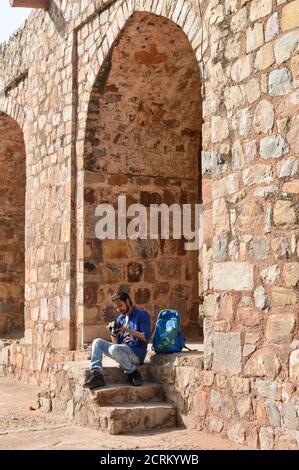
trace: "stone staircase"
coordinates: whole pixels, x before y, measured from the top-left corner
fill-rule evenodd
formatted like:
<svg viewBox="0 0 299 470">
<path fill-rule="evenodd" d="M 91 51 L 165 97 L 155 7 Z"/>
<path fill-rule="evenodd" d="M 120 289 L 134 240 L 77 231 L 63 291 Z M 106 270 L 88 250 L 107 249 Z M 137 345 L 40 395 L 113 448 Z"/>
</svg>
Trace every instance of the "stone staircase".
<svg viewBox="0 0 299 470">
<path fill-rule="evenodd" d="M 128 378 L 112 359 L 104 357 L 103 364 L 103 373 L 107 386 L 91 391 L 82 386 L 90 370 L 89 349 L 76 352 L 75 357 L 69 362 L 58 361 L 49 372 L 48 379 L 43 385 L 39 400 L 42 407 L 48 412 L 52 411 L 57 414 L 63 415 L 67 421 L 101 429 L 113 434 L 133 433 L 176 426 L 182 424 L 188 425 L 189 410 L 192 403 L 194 391 L 201 380 L 201 372 L 203 368 L 203 344 L 188 344 L 194 352 L 183 352 L 175 354 L 164 354 L 156 355 L 149 350 L 144 364 L 138 368 L 143 379 L 143 386 L 135 387 L 128 383 Z"/>
<path fill-rule="evenodd" d="M 174 405 L 165 401 L 162 386 L 154 382 L 151 375 L 149 365 L 146 364 L 138 368 L 143 378 L 143 385 L 138 387 L 128 384 L 127 377 L 119 367 L 109 366 L 104 368 L 104 374 L 107 386 L 93 391 L 89 391 L 90 397 L 99 406 L 98 420 L 98 424 L 101 429 L 106 429 L 112 434 L 120 434 L 133 432 L 137 432 L 176 425 L 176 409 Z"/>
<path fill-rule="evenodd" d="M 143 385 L 138 387 L 130 385 L 126 376 L 120 368 L 114 365 L 116 364 L 108 358 L 104 358 L 104 376 L 107 386 L 93 390 L 84 389 L 82 385 L 89 371 L 90 363 L 86 361 L 69 362 L 57 364 L 55 370 L 50 374 L 48 384 L 44 386 L 40 396 L 40 404 L 46 411 L 53 411 L 57 414 L 63 414 L 68 421 L 73 421 L 79 424 L 99 428 L 113 434 L 134 433 L 177 425 L 176 409 L 175 404 L 165 401 L 162 385 L 154 382 L 151 372 L 149 363 L 140 366 L 139 370 L 143 378 Z"/>
</svg>

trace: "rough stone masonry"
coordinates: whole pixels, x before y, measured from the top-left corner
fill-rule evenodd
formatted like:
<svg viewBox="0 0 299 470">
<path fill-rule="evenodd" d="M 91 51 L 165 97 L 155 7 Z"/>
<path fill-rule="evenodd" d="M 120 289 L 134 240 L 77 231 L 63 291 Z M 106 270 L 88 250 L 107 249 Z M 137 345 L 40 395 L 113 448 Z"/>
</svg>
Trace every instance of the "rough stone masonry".
<svg viewBox="0 0 299 470">
<path fill-rule="evenodd" d="M 197 427 L 225 435 L 234 442 L 252 444 L 263 449 L 299 447 L 299 347 L 298 328 L 299 238 L 298 115 L 299 93 L 299 0 L 187 0 L 53 0 L 48 10 L 35 10 L 23 26 L 0 49 L 0 329 L 3 339 L 19 330 L 24 338 L 17 343 L 2 342 L 2 359 L 19 377 L 44 379 L 51 363 L 59 358 L 74 359 L 84 344 L 103 332 L 105 322 L 110 319 L 109 296 L 118 283 L 130 290 L 136 304 L 149 305 L 153 319 L 166 302 L 181 311 L 185 329 L 196 329 L 199 305 L 204 304 L 204 367 L 189 399 L 188 412 L 194 416 Z M 132 202 L 153 203 L 202 202 L 204 206 L 204 245 L 198 254 L 184 252 L 181 240 L 98 241 L 94 236 L 94 207 L 100 202 L 113 202 L 124 191 Z"/>
</svg>

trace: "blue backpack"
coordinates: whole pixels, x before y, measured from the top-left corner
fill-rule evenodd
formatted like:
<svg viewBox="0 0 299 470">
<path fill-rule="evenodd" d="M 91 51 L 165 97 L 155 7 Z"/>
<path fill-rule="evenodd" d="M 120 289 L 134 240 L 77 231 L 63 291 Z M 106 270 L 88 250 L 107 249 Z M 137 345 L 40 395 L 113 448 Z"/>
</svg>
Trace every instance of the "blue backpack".
<svg viewBox="0 0 299 470">
<path fill-rule="evenodd" d="M 179 313 L 175 310 L 168 310 L 161 310 L 158 316 L 154 333 L 152 339 L 152 349 L 157 353 L 169 353 L 180 352 L 185 346 L 187 350 L 188 349 L 185 345 L 185 339 L 182 334 L 180 330 L 181 323 Z"/>
</svg>

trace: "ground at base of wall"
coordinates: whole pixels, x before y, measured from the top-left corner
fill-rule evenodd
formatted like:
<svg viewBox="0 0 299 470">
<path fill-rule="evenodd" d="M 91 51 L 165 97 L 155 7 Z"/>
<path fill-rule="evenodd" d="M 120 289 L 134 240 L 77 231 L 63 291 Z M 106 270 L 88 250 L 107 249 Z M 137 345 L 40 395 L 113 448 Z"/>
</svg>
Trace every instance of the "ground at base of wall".
<svg viewBox="0 0 299 470">
<path fill-rule="evenodd" d="M 132 449 L 159 449 L 163 450 L 170 449 L 211 450 L 220 449 L 227 450 L 248 449 L 247 447 L 238 445 L 216 436 L 200 431 L 191 431 L 176 428 L 165 431 L 141 433 L 134 435 L 132 445 L 132 436 L 112 436 L 101 431 L 80 426 L 65 424 L 61 417 L 45 414 L 40 409 L 30 410 L 30 408 L 36 408 L 36 395 L 38 391 L 38 387 L 31 385 L 25 385 L 10 378 L 0 377 L 0 450 L 15 450 L 28 449 L 32 450 L 45 449 L 53 450 L 98 449 L 108 450 L 113 449 L 121 450 Z"/>
</svg>

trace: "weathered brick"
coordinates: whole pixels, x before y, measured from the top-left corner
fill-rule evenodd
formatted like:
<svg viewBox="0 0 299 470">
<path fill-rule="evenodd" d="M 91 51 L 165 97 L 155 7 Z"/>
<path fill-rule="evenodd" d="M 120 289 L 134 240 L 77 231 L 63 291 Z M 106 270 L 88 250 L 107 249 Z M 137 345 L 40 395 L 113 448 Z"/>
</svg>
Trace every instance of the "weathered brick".
<svg viewBox="0 0 299 470">
<path fill-rule="evenodd" d="M 244 262 L 227 262 L 225 263 L 214 263 L 213 270 L 213 285 L 216 290 L 241 290 L 239 291 L 247 290 L 251 290 L 253 286 L 253 267 L 251 264 Z"/>
<path fill-rule="evenodd" d="M 279 65 L 286 61 L 295 54 L 299 47 L 299 31 L 295 31 L 286 34 L 277 40 L 274 47 L 274 52 L 276 63 Z"/>
<path fill-rule="evenodd" d="M 260 152 L 262 159 L 278 158 L 282 156 L 288 152 L 289 151 L 289 147 L 286 141 L 282 136 L 278 135 L 276 136 L 271 136 L 263 138 L 260 143 Z"/>
<path fill-rule="evenodd" d="M 299 349 L 292 351 L 290 355 L 289 368 L 290 379 L 294 384 L 298 383 L 299 379 Z"/>
<path fill-rule="evenodd" d="M 292 305 L 296 304 L 296 295 L 293 289 L 289 288 L 279 287 L 273 287 L 272 290 L 272 298 L 274 305 L 283 307 L 287 305 Z"/>
<path fill-rule="evenodd" d="M 241 369 L 241 353 L 240 334 L 236 332 L 237 333 L 230 333 L 214 332 L 214 350 L 213 369 L 219 372 L 225 373 L 229 375 L 239 373 Z"/>
<path fill-rule="evenodd" d="M 253 21 L 257 20 L 271 13 L 272 9 L 272 0 L 253 0 L 250 5 L 250 20 Z"/>
<path fill-rule="evenodd" d="M 263 348 L 253 353 L 246 363 L 244 368 L 244 372 L 245 377 L 263 377 L 268 378 L 274 380 L 278 374 L 281 368 L 280 362 L 275 354 L 271 349 L 267 348 Z"/>
<path fill-rule="evenodd" d="M 254 23 L 252 29 L 250 26 L 246 31 L 246 52 L 248 53 L 260 47 L 263 43 L 264 42 L 263 25 L 262 23 Z"/>
<path fill-rule="evenodd" d="M 290 343 L 294 335 L 296 326 L 296 320 L 293 314 L 284 313 L 286 314 L 280 314 L 270 315 L 267 320 L 266 329 L 266 337 L 268 341 L 278 344 L 285 344 Z"/>
<path fill-rule="evenodd" d="M 299 0 L 296 0 L 289 3 L 282 8 L 282 10 L 281 27 L 282 31 L 287 31 L 291 29 L 293 29 L 299 26 L 298 9 L 299 11 Z"/>
<path fill-rule="evenodd" d="M 282 69 L 277 69 L 270 72 L 268 80 L 269 91 L 270 95 L 277 96 L 281 96 L 290 93 L 292 89 L 292 81 L 290 73 L 287 68 L 280 68 Z"/>
<path fill-rule="evenodd" d="M 231 74 L 232 79 L 236 82 L 240 82 L 247 78 L 248 78 L 252 71 L 253 67 L 253 56 L 251 53 L 240 58 L 232 65 Z"/>
<path fill-rule="evenodd" d="M 257 51 L 255 62 L 255 67 L 259 70 L 264 70 L 271 66 L 274 62 L 274 57 L 273 48 L 271 43 L 267 43 L 269 44 L 266 44 Z"/>
<path fill-rule="evenodd" d="M 299 263 L 297 262 L 292 262 L 290 263 L 286 263 L 283 268 L 283 277 L 287 286 L 290 287 L 294 287 L 298 284 L 299 280 Z"/>
<path fill-rule="evenodd" d="M 273 216 L 275 225 L 280 226 L 287 229 L 288 228 L 292 226 L 297 223 L 297 218 L 294 205 L 291 201 L 280 200 L 275 203 L 274 208 Z"/>
<path fill-rule="evenodd" d="M 257 164 L 243 171 L 243 178 L 244 184 L 249 186 L 255 184 L 267 184 L 273 181 L 272 169 L 270 165 L 267 165 Z"/>
<path fill-rule="evenodd" d="M 265 133 L 271 130 L 273 126 L 274 122 L 274 110 L 273 106 L 269 101 L 265 100 L 261 100 L 258 104 L 255 111 L 254 118 L 254 126 L 256 131 L 260 133 Z"/>
<path fill-rule="evenodd" d="M 261 427 L 259 433 L 260 446 L 262 450 L 269 450 L 273 449 L 274 445 L 274 434 L 272 428 Z"/>
</svg>

